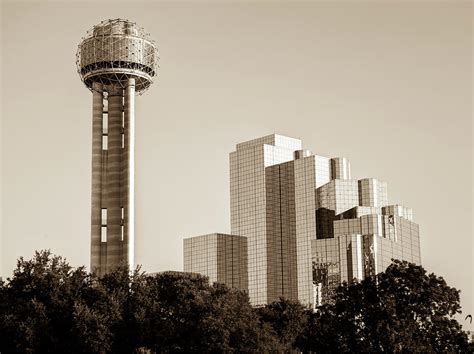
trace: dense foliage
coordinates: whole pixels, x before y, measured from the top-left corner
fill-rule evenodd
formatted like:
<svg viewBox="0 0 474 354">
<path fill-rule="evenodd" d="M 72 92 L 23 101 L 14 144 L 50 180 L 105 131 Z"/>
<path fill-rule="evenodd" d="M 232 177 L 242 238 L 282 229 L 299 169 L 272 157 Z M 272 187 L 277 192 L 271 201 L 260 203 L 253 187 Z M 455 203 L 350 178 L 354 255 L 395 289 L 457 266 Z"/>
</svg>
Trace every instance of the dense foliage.
<svg viewBox="0 0 474 354">
<path fill-rule="evenodd" d="M 334 296 L 334 303 L 310 311 L 297 302 L 284 299 L 263 307 L 253 308 L 244 292 L 228 288 L 221 284 L 209 284 L 207 278 L 199 275 L 171 272 L 149 275 L 137 270 L 131 274 L 123 267 L 101 278 L 86 272 L 83 267 L 72 269 L 63 258 L 41 251 L 31 260 L 20 259 L 12 278 L 0 284 L 0 352 L 30 352 L 95 353 L 116 352 L 127 353 L 148 350 L 152 352 L 288 352 L 296 351 L 311 352 L 468 352 L 472 350 L 460 325 L 452 318 L 459 310 L 459 291 L 448 286 L 442 278 L 429 274 L 420 266 L 397 261 L 375 279 L 368 279 L 339 287 Z"/>
<path fill-rule="evenodd" d="M 313 313 L 298 342 L 300 349 L 304 351 L 329 352 L 451 352 L 473 352 L 474 346 L 468 343 L 467 334 L 461 330 L 461 326 L 454 318 L 455 313 L 460 313 L 459 291 L 447 285 L 444 279 L 433 274 L 429 274 L 420 266 L 395 260 L 387 269 L 376 277 L 349 284 L 344 284 L 336 290 L 333 304 L 323 306 Z"/>
</svg>

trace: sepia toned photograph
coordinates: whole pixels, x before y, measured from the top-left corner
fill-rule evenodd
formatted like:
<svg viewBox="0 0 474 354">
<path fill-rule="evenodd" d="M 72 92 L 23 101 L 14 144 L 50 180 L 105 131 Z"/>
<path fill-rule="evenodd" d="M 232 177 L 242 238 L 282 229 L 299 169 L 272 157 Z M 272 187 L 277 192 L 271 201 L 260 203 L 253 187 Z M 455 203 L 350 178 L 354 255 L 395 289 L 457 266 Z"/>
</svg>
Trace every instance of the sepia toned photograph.
<svg viewBox="0 0 474 354">
<path fill-rule="evenodd" d="M 0 0 L 1 28 L 0 57 L 0 353 L 474 353 L 473 90 L 473 1 L 398 0 L 292 1 L 251 0 L 125 1 L 102 0 Z"/>
</svg>

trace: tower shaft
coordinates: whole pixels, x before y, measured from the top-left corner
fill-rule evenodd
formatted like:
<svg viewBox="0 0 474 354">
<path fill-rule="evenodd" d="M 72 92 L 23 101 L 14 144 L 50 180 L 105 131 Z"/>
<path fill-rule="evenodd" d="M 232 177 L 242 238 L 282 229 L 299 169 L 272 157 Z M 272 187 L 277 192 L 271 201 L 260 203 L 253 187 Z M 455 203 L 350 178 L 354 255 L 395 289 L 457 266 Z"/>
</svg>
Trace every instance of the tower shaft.
<svg viewBox="0 0 474 354">
<path fill-rule="evenodd" d="M 91 270 L 99 275 L 103 275 L 120 265 L 134 266 L 133 248 L 134 236 L 134 157 L 134 109 L 135 79 L 129 79 L 125 89 L 111 85 L 103 86 L 98 83 L 93 83 L 93 124 L 92 157 L 91 250 Z"/>
</svg>

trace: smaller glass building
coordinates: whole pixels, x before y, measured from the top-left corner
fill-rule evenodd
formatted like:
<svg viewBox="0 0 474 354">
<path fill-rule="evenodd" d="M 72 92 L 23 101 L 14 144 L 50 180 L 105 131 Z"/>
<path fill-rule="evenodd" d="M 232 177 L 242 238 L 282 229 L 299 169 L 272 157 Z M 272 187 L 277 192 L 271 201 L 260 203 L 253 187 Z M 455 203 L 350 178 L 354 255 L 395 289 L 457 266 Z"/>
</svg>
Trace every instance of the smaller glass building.
<svg viewBox="0 0 474 354">
<path fill-rule="evenodd" d="M 247 291 L 248 287 L 247 254 L 247 241 L 246 237 L 216 233 L 193 237 L 184 239 L 184 272 L 199 273 L 208 276 L 211 284 L 215 282 L 223 283 L 230 287 L 238 288 Z"/>
</svg>

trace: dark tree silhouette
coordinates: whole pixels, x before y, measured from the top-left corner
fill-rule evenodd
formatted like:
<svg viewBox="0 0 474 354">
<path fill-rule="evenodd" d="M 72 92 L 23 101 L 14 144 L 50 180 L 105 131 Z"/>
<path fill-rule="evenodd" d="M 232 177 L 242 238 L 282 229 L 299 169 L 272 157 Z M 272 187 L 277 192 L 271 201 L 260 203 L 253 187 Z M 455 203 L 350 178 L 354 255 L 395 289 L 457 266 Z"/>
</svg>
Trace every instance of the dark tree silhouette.
<svg viewBox="0 0 474 354">
<path fill-rule="evenodd" d="M 280 300 L 256 309 L 262 321 L 271 327 L 275 335 L 279 340 L 282 347 L 286 352 L 294 349 L 298 349 L 296 340 L 307 326 L 310 315 L 310 311 L 298 302 L 282 298 Z"/>
<path fill-rule="evenodd" d="M 280 349 L 279 342 L 273 335 L 270 326 L 261 323 L 257 314 L 251 306 L 247 294 L 220 284 L 209 285 L 208 278 L 198 275 L 170 272 L 154 275 L 147 275 L 137 270 L 130 274 L 126 267 L 120 267 L 101 278 L 86 272 L 83 267 L 72 269 L 63 258 L 51 255 L 49 251 L 37 252 L 30 262 L 20 258 L 13 277 L 0 284 L 0 352 L 27 352 L 94 353 L 115 352 L 130 353 L 142 349 L 149 349 L 155 352 L 263 352 Z"/>
<path fill-rule="evenodd" d="M 332 351 L 347 352 L 379 352 L 383 351 L 398 352 L 465 352 L 470 351 L 466 333 L 462 331 L 461 326 L 454 318 L 455 314 L 460 312 L 459 291 L 447 285 L 444 279 L 433 274 L 427 274 L 423 267 L 395 260 L 387 269 L 376 277 L 349 284 L 344 284 L 337 289 L 333 304 L 323 306 L 311 316 L 310 323 L 305 332 L 300 338 L 300 345 L 305 351 L 324 352 Z"/>
<path fill-rule="evenodd" d="M 228 288 L 221 284 L 209 285 L 207 278 L 196 274 L 187 274 L 172 272 L 166 272 L 147 279 L 152 303 L 145 317 L 153 323 L 147 324 L 146 347 L 158 352 L 228 352 L 232 351 L 241 352 L 264 352 L 278 347 L 278 341 L 271 334 L 269 328 L 260 324 L 258 316 L 250 305 L 248 296 L 240 291 Z"/>
<path fill-rule="evenodd" d="M 102 350 L 109 350 L 113 339 L 113 334 L 110 324 L 120 320 L 121 312 L 114 299 L 110 297 L 106 290 L 99 285 L 91 286 L 97 279 L 84 271 L 84 266 L 73 270 L 62 257 L 52 256 L 49 251 L 36 252 L 32 260 L 27 261 L 22 258 L 18 260 L 16 269 L 12 278 L 2 285 L 0 289 L 0 352 L 98 352 Z"/>
<path fill-rule="evenodd" d="M 442 278 L 427 273 L 422 267 L 396 260 L 386 271 L 373 278 L 340 286 L 336 291 L 332 302 L 319 308 L 314 312 L 293 301 L 283 299 L 263 307 L 253 309 L 246 293 L 218 284 L 210 285 L 207 278 L 201 275 L 175 272 L 147 275 L 138 269 L 131 273 L 126 267 L 120 267 L 101 278 L 86 272 L 83 267 L 72 269 L 63 258 L 51 255 L 49 251 L 37 252 L 31 261 L 20 258 L 12 278 L 0 283 L 0 353 L 31 353 L 35 352 L 68 353 L 106 353 L 110 352 L 131 353 L 140 351 L 200 353 L 207 352 L 383 352 L 473 352 L 473 346 L 468 343 L 466 334 L 453 316 L 460 311 L 459 291 L 448 286 Z"/>
</svg>

